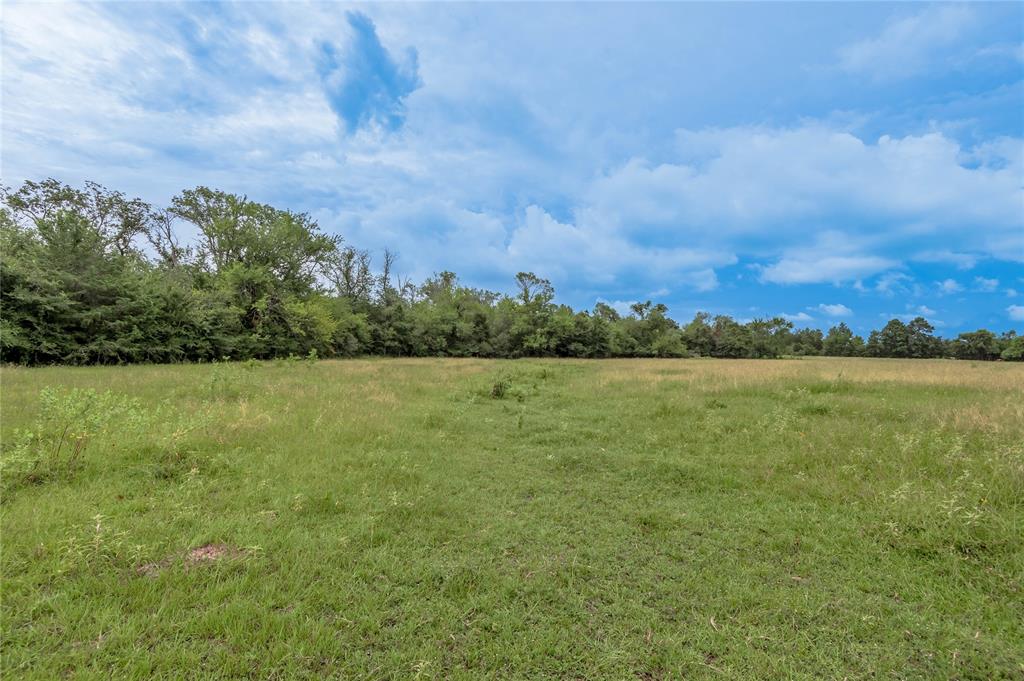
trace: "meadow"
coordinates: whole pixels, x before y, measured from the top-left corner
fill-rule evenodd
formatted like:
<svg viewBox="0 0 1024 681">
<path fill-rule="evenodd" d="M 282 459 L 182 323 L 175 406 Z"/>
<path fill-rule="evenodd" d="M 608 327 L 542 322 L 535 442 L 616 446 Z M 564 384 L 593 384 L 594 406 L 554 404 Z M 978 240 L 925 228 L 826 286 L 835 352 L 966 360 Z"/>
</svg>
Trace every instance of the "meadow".
<svg viewBox="0 0 1024 681">
<path fill-rule="evenodd" d="M 383 359 L 0 370 L 2 385 L 2 669 L 4 678 L 482 679 L 1024 678 L 1024 365 L 941 360 L 804 358 L 797 360 L 559 360 Z"/>
</svg>

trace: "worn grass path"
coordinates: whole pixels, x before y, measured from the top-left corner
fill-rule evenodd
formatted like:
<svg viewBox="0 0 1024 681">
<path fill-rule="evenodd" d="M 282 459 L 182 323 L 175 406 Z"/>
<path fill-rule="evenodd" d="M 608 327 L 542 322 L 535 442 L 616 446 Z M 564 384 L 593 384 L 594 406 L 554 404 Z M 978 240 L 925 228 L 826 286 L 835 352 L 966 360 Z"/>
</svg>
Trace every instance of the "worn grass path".
<svg viewBox="0 0 1024 681">
<path fill-rule="evenodd" d="M 1024 678 L 1024 365 L 938 361 L 804 359 L 772 361 L 656 360 L 567 361 L 377 360 L 103 368 L 2 369 L 3 500 L 0 504 L 3 678 L 396 678 L 640 678 Z M 43 459 L 44 475 L 20 477 L 22 431 L 59 428 L 59 417 L 39 423 L 41 389 L 48 388 L 112 390 L 73 467 Z"/>
</svg>

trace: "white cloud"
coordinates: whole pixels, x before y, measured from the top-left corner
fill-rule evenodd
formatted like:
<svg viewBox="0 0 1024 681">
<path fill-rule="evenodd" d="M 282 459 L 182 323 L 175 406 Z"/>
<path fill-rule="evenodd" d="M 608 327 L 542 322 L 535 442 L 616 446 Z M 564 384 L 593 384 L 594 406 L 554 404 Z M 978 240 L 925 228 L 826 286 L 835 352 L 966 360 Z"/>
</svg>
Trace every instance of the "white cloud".
<svg viewBox="0 0 1024 681">
<path fill-rule="evenodd" d="M 820 258 L 797 256 L 799 257 L 784 257 L 774 264 L 767 267 L 762 271 L 761 279 L 766 282 L 786 284 L 817 283 L 829 282 L 839 283 L 872 274 L 895 265 L 894 261 L 876 256 L 828 256 Z"/>
<path fill-rule="evenodd" d="M 792 322 L 806 322 L 813 321 L 813 317 L 812 317 L 804 312 L 800 312 L 795 314 L 787 314 L 783 313 L 780 316 L 785 319 Z"/>
<path fill-rule="evenodd" d="M 914 15 L 891 20 L 877 36 L 842 47 L 839 51 L 839 66 L 847 72 L 867 75 L 880 80 L 909 77 L 927 68 L 940 50 L 956 43 L 970 24 L 973 17 L 973 11 L 963 6 L 945 5 L 937 7 L 930 7 Z"/>
<path fill-rule="evenodd" d="M 802 236 L 815 227 L 834 230 L 830 223 L 856 216 L 865 230 L 883 236 L 941 234 L 951 242 L 969 243 L 981 234 L 1015 232 L 1023 225 L 1019 206 L 1024 197 L 1019 181 L 1024 165 L 1009 145 L 992 148 L 993 162 L 968 169 L 959 162 L 966 149 L 939 132 L 900 138 L 885 136 L 870 144 L 845 131 L 811 123 L 792 129 L 745 127 L 678 132 L 678 161 L 654 165 L 638 158 L 596 180 L 586 195 L 585 206 L 602 217 L 635 232 L 675 235 L 686 240 L 760 234 L 769 229 L 776 238 Z"/>
<path fill-rule="evenodd" d="M 1015 298 L 1018 294 L 1017 290 L 1012 288 L 1008 288 L 1007 290 L 1006 288 L 1006 296 L 1010 298 Z"/>
<path fill-rule="evenodd" d="M 819 283 L 827 282 L 836 283 L 860 279 L 895 266 L 899 263 L 891 259 L 863 253 L 859 244 L 839 232 L 826 232 L 819 235 L 814 245 L 786 249 L 778 261 L 761 269 L 760 277 L 763 282 L 786 284 Z"/>
<path fill-rule="evenodd" d="M 1024 306 L 1018 305 L 1011 305 L 1006 308 L 1006 310 L 1011 320 L 1018 321 L 1024 321 Z"/>
<path fill-rule="evenodd" d="M 850 308 L 842 304 L 819 304 L 816 309 L 831 317 L 841 317 L 850 316 L 854 313 Z"/>
<path fill-rule="evenodd" d="M 136 13 L 102 4 L 12 3 L 4 4 L 4 181 L 52 174 L 72 183 L 93 179 L 161 203 L 185 186 L 205 184 L 313 213 L 326 229 L 340 232 L 356 247 L 399 249 L 399 270 L 417 278 L 448 267 L 475 284 L 502 286 L 520 268 L 582 290 L 630 285 L 619 297 L 650 291 L 708 291 L 718 287 L 717 269 L 747 258 L 759 260 L 760 281 L 785 284 L 840 283 L 877 277 L 876 293 L 910 292 L 907 275 L 893 271 L 912 252 L 916 259 L 970 269 L 981 257 L 1022 258 L 1024 244 L 1021 139 L 1000 137 L 967 148 L 943 132 L 860 138 L 835 119 L 783 127 L 759 126 L 677 130 L 672 140 L 610 129 L 597 133 L 574 114 L 593 103 L 538 97 L 534 87 L 556 86 L 525 67 L 506 83 L 499 67 L 464 57 L 493 52 L 488 41 L 454 43 L 447 31 L 462 18 L 438 18 L 445 30 L 427 31 L 407 16 L 413 9 L 379 5 L 372 11 L 384 46 L 417 46 L 424 85 L 403 100 L 409 111 L 402 129 L 389 138 L 360 133 L 341 139 L 315 68 L 318 41 L 348 39 L 344 13 L 332 5 L 250 4 L 223 6 L 222 16 L 205 13 L 194 5 L 158 4 Z M 946 35 L 935 28 L 963 9 L 926 10 L 906 25 L 894 21 L 878 38 L 846 50 L 846 66 L 868 72 L 910 42 L 915 54 L 931 54 L 924 38 Z M 498 55 L 506 67 L 520 57 L 519 51 Z"/>
<path fill-rule="evenodd" d="M 998 279 L 993 279 L 981 277 L 974 277 L 974 287 L 976 291 L 985 292 L 993 292 L 998 288 L 999 284 Z"/>
<path fill-rule="evenodd" d="M 910 289 L 903 282 L 911 282 L 913 278 L 901 272 L 887 272 L 879 277 L 874 286 L 874 291 L 888 297 L 893 295 L 898 291 L 907 293 Z M 867 289 L 861 285 L 856 288 L 862 291 L 866 291 Z"/>
<path fill-rule="evenodd" d="M 925 317 L 937 314 L 935 310 L 925 305 L 917 306 L 916 312 L 920 315 L 927 316 Z"/>
<path fill-rule="evenodd" d="M 929 250 L 917 254 L 911 259 L 921 262 L 944 263 L 952 264 L 961 270 L 971 270 L 977 263 L 978 257 L 972 254 L 964 253 L 958 253 L 947 250 Z"/>
<path fill-rule="evenodd" d="M 669 294 L 668 286 L 656 287 L 666 282 L 699 291 L 713 290 L 719 284 L 713 268 L 733 263 L 736 257 L 728 252 L 681 248 L 647 248 L 627 240 L 617 234 L 557 220 L 538 206 L 528 206 L 516 224 L 507 224 L 499 215 L 462 209 L 450 200 L 422 199 L 413 201 L 397 200 L 344 223 L 343 230 L 350 242 L 378 251 L 388 247 L 399 250 L 398 272 L 418 280 L 438 270 L 447 268 L 483 285 L 505 288 L 516 271 L 529 270 L 552 280 L 560 291 L 581 283 L 620 287 L 624 282 L 653 289 L 652 298 Z"/>
<path fill-rule="evenodd" d="M 587 210 L 579 214 L 575 223 L 562 223 L 536 205 L 527 207 L 521 223 L 510 233 L 507 250 L 511 259 L 522 267 L 529 267 L 557 281 L 567 281 L 572 273 L 582 273 L 590 281 L 612 281 L 625 276 L 640 282 L 684 284 L 702 291 L 714 289 L 719 284 L 713 268 L 734 263 L 736 257 L 728 251 L 681 246 L 646 246 L 630 238 L 614 226 L 601 221 L 589 222 L 596 216 Z"/>
<path fill-rule="evenodd" d="M 978 58 L 985 58 L 1008 59 L 1019 62 L 1024 63 L 1024 45 L 1017 43 L 1007 43 L 993 44 L 979 49 L 974 53 L 973 57 Z"/>
<path fill-rule="evenodd" d="M 956 281 L 952 279 L 946 279 L 938 283 L 938 288 L 941 293 L 946 294 L 951 294 L 959 292 L 963 290 L 963 287 Z"/>
</svg>

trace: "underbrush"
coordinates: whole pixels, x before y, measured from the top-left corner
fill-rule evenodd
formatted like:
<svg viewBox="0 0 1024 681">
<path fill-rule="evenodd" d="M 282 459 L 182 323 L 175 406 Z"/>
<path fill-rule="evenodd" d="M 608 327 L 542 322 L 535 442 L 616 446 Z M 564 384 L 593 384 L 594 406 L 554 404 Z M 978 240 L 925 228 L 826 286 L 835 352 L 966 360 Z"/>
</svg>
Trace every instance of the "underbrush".
<svg viewBox="0 0 1024 681">
<path fill-rule="evenodd" d="M 193 465 L 197 452 L 186 444 L 189 436 L 210 421 L 209 410 L 186 412 L 164 403 L 151 408 L 144 407 L 139 400 L 107 390 L 102 392 L 93 389 L 46 387 L 39 392 L 39 414 L 32 427 L 14 430 L 0 445 L 0 490 L 6 503 L 22 488 L 58 481 L 66 482 L 77 476 L 90 464 L 127 457 L 142 460 L 143 465 L 150 467 L 156 477 L 171 477 Z"/>
</svg>

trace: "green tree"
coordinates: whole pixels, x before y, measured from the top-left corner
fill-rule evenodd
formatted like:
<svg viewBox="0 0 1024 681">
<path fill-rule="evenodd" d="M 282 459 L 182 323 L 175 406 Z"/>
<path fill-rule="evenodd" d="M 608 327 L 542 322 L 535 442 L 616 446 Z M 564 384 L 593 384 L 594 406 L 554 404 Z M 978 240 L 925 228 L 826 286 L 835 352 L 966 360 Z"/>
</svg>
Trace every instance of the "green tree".
<svg viewBox="0 0 1024 681">
<path fill-rule="evenodd" d="M 801 356 L 813 356 L 822 355 L 824 351 L 824 340 L 822 332 L 818 329 L 805 328 L 798 330 L 792 334 L 792 353 Z"/>
<path fill-rule="evenodd" d="M 714 350 L 715 344 L 714 332 L 710 323 L 711 315 L 706 312 L 698 312 L 692 321 L 687 324 L 682 330 L 682 338 L 691 352 L 700 356 L 711 356 Z"/>
<path fill-rule="evenodd" d="M 910 321 L 906 326 L 907 340 L 907 356 L 917 358 L 929 358 L 940 357 L 943 353 L 943 345 L 941 340 L 933 335 L 934 327 L 924 318 L 919 316 Z"/>
<path fill-rule="evenodd" d="M 750 346 L 750 357 L 775 358 L 788 353 L 792 344 L 792 322 L 780 317 L 768 319 L 755 319 L 744 326 L 749 330 Z"/>
<path fill-rule="evenodd" d="M 822 344 L 822 353 L 828 356 L 840 356 L 845 357 L 856 356 L 862 353 L 864 349 L 864 342 L 862 338 L 853 334 L 852 330 L 842 322 L 830 328 Z"/>
<path fill-rule="evenodd" d="M 910 356 L 910 335 L 906 326 L 899 319 L 893 318 L 879 331 L 872 331 L 867 346 L 867 351 L 871 356 L 897 358 L 904 358 Z"/>
<path fill-rule="evenodd" d="M 954 356 L 959 359 L 986 360 L 994 359 L 1000 354 L 995 334 L 987 330 L 982 329 L 976 331 L 959 334 L 952 345 Z"/>
<path fill-rule="evenodd" d="M 1024 361 L 1024 336 L 1020 336 L 1012 331 L 1005 334 L 1001 339 L 1001 344 L 1000 359 L 1007 361 Z"/>
<path fill-rule="evenodd" d="M 724 315 L 720 315 L 715 317 L 712 329 L 713 345 L 711 353 L 714 357 L 733 358 L 743 358 L 750 357 L 753 351 L 753 340 L 750 330 L 745 326 L 738 323 L 730 317 Z"/>
</svg>

